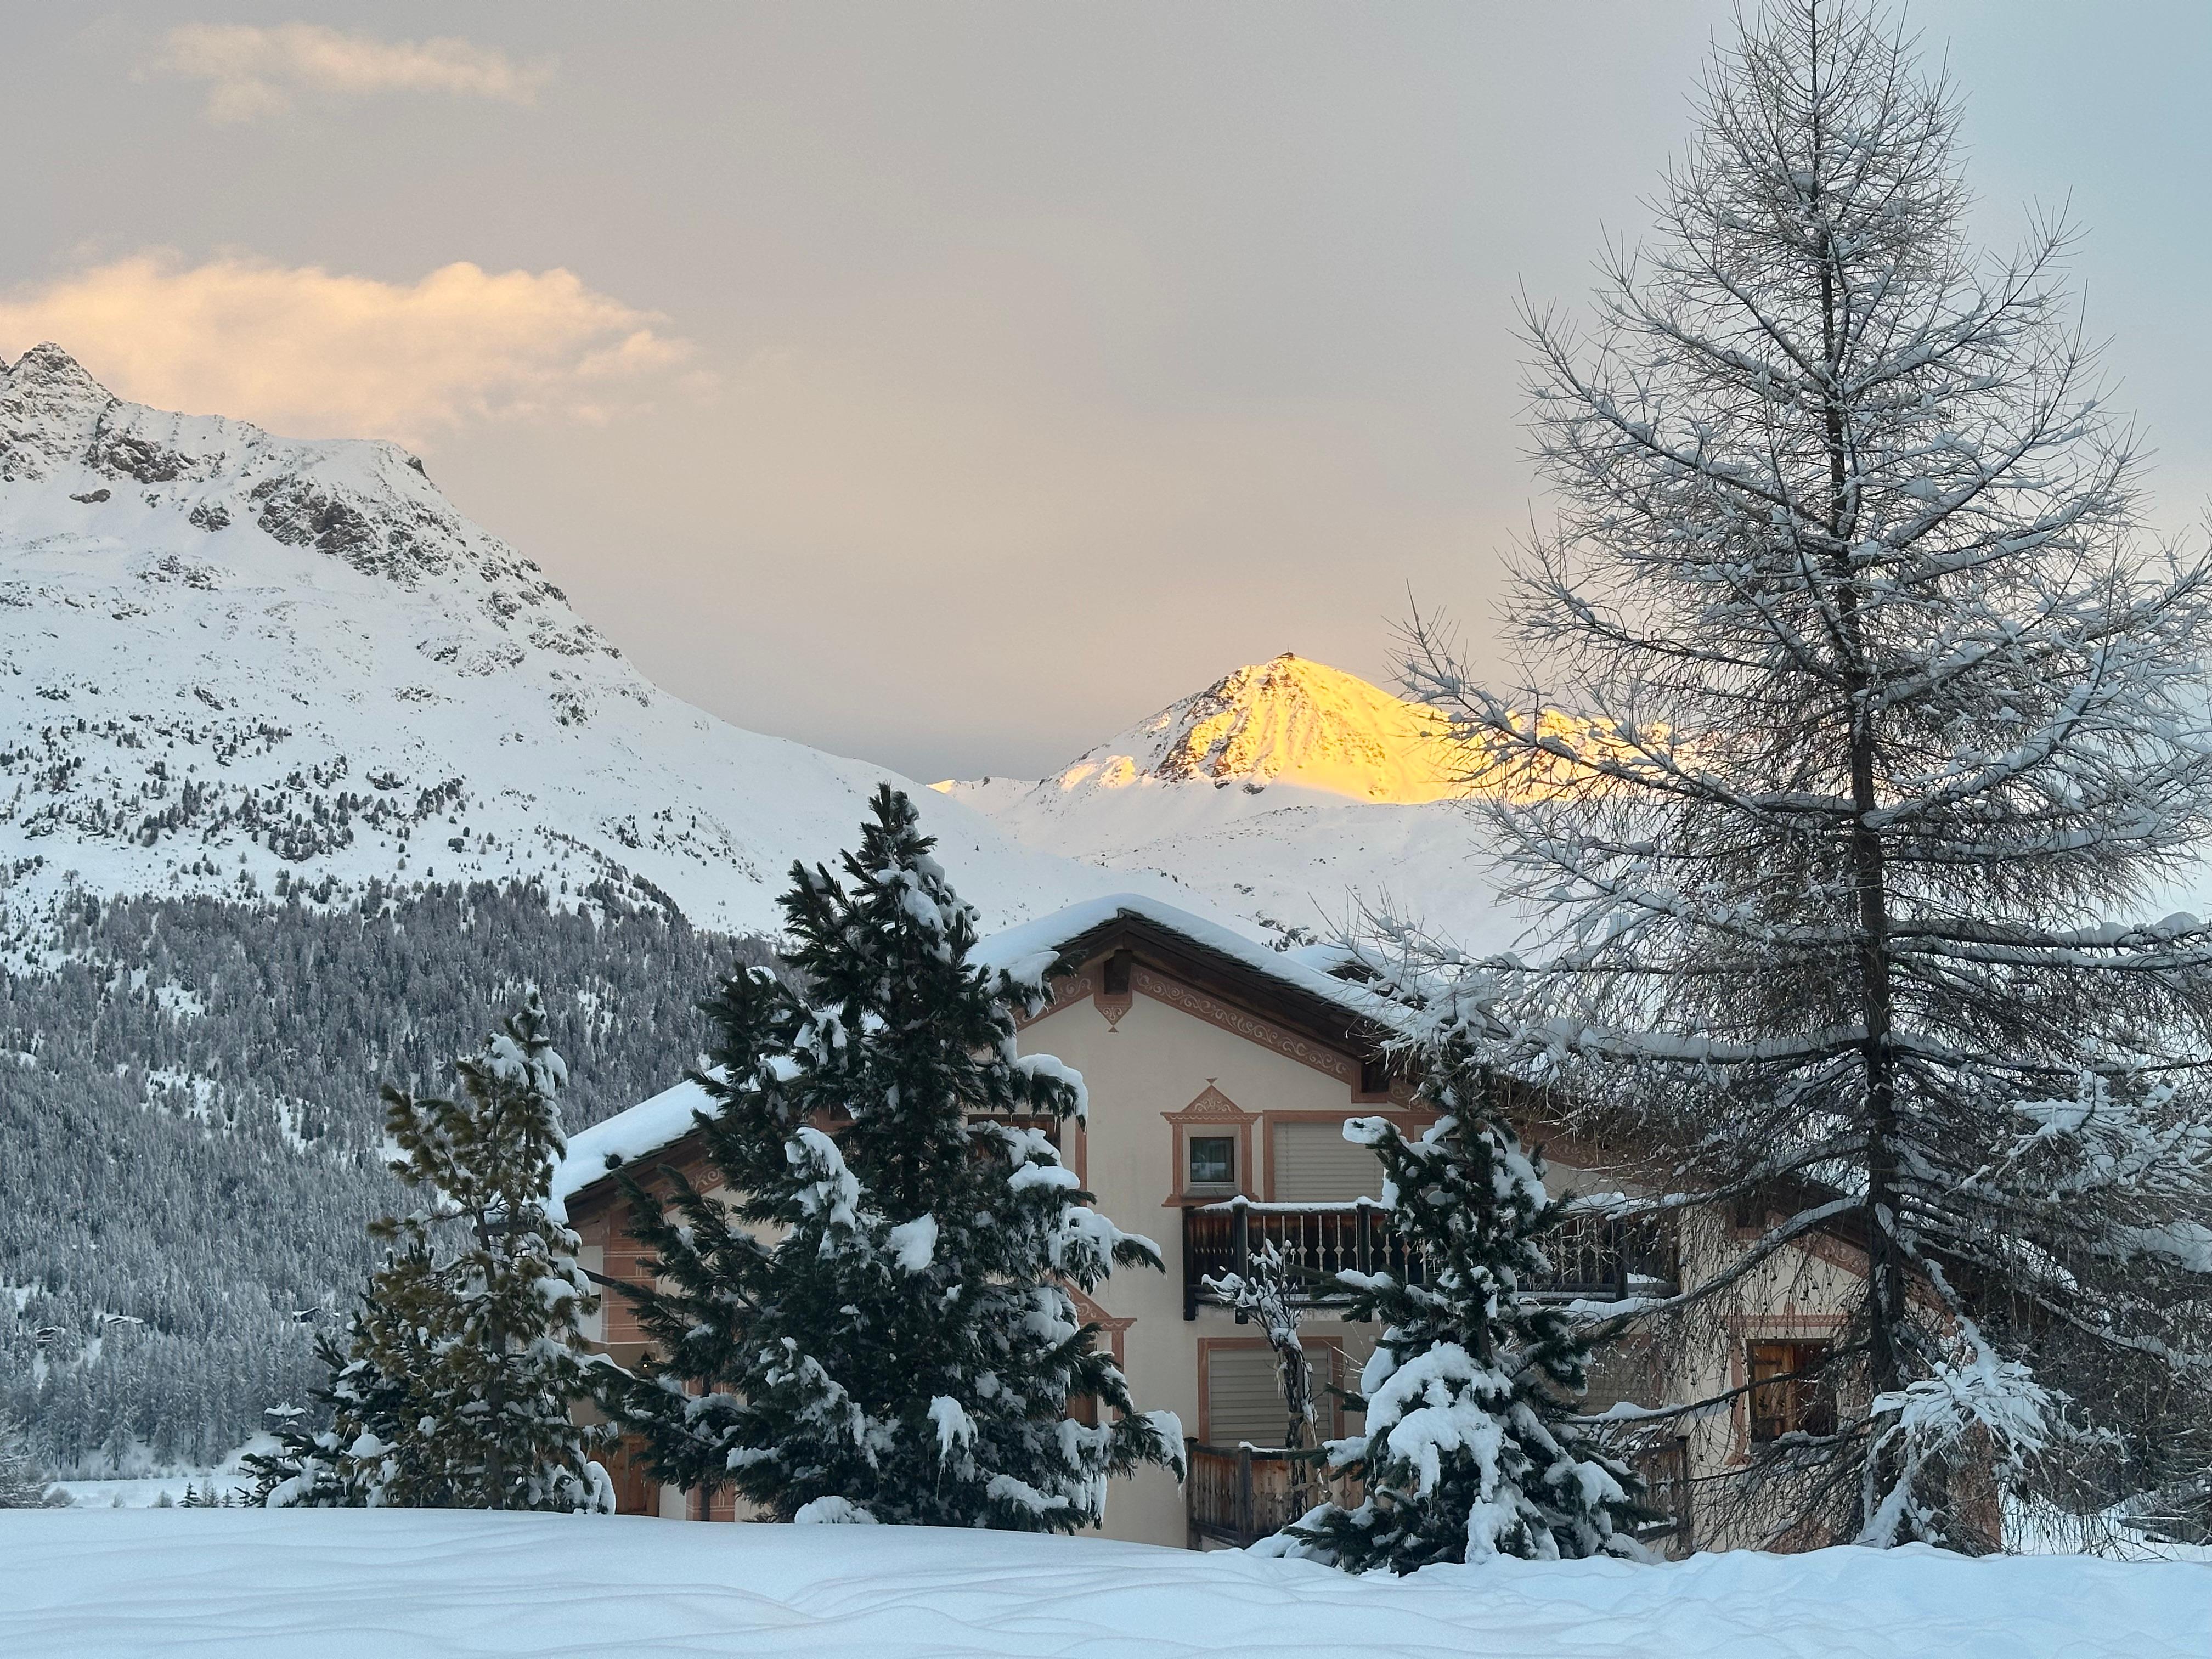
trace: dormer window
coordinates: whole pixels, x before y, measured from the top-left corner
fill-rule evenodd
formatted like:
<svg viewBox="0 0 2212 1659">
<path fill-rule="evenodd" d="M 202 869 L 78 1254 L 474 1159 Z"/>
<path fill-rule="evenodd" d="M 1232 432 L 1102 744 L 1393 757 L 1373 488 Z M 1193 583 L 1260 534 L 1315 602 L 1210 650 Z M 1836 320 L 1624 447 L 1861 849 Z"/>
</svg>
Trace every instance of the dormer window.
<svg viewBox="0 0 2212 1659">
<path fill-rule="evenodd" d="M 1193 1135 L 1188 1139 L 1188 1189 L 1196 1192 L 1212 1189 L 1234 1190 L 1237 1181 L 1236 1159 L 1237 1139 L 1233 1136 Z"/>
</svg>

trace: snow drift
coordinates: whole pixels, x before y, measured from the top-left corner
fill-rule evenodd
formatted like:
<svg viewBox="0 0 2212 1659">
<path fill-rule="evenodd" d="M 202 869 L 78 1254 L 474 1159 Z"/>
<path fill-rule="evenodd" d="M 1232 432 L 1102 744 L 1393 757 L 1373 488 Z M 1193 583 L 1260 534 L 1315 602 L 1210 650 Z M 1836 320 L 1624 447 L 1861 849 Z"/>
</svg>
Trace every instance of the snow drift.
<svg viewBox="0 0 2212 1659">
<path fill-rule="evenodd" d="M 1607 1560 L 1432 1568 L 1410 1578 L 1355 1578 L 1312 1564 L 1062 1537 L 914 1528 L 688 1524 L 635 1517 L 563 1517 L 459 1512 L 173 1510 L 0 1512 L 0 1559 L 9 1564 L 0 1602 L 0 1652 L 112 1659 L 189 1653 L 353 1659 L 665 1652 L 896 1659 L 923 1656 L 1316 1656 L 1541 1655 L 1546 1659 L 2202 1659 L 2212 1566 L 2045 1557 L 1967 1559 L 1917 1546 L 1888 1553 L 1844 1547 L 1792 1557 L 1728 1553 L 1660 1567 Z"/>
</svg>

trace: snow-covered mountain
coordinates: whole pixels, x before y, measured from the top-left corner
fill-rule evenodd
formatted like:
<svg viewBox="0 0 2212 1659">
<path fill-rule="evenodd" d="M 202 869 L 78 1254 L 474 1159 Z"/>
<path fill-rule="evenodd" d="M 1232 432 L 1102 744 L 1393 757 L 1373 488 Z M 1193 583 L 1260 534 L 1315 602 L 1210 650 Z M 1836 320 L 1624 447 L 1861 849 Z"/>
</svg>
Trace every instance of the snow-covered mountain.
<svg viewBox="0 0 2212 1659">
<path fill-rule="evenodd" d="M 825 858 L 851 841 L 881 769 L 735 728 L 659 690 L 576 614 L 534 564 L 462 516 L 406 451 L 382 441 L 289 441 L 235 420 L 163 413 L 114 398 L 57 345 L 40 345 L 0 369 L 0 899 L 20 922 L 60 891 L 260 894 L 381 878 L 414 882 L 538 876 L 557 892 L 625 871 L 664 890 L 700 927 L 771 929 L 790 860 Z M 912 787 L 960 887 L 994 921 L 1016 920 L 1097 888 L 1093 872 L 1015 844 L 963 805 Z"/>
<path fill-rule="evenodd" d="M 936 784 L 939 792 L 976 807 L 1028 846 L 1086 860 L 1127 876 L 1154 874 L 1225 909 L 1287 933 L 1327 933 L 1363 905 L 1391 907 L 1474 947 L 1504 945 L 1519 929 L 1516 914 L 1499 899 L 1476 857 L 1475 834 L 1442 716 L 1341 671 L 1287 653 L 1264 664 L 1243 667 L 1094 747 L 1054 776 L 1038 781 L 994 778 Z"/>
</svg>

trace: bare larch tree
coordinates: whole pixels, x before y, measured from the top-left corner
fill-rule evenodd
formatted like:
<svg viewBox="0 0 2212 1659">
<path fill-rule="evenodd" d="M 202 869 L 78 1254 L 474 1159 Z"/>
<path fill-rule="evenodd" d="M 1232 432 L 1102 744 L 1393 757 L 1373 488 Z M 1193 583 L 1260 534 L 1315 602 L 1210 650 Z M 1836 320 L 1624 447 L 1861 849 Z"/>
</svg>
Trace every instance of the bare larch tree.
<svg viewBox="0 0 2212 1659">
<path fill-rule="evenodd" d="M 2212 804 L 2203 662 L 2212 622 L 2206 562 L 2144 530 L 2135 434 L 2105 410 L 2096 362 L 2062 290 L 2066 227 L 2040 220 L 2009 258 L 1970 244 L 1954 89 L 1917 68 L 1913 42 L 1863 4 L 1787 0 L 1747 17 L 1712 63 L 1689 154 L 1664 177 L 1648 244 L 1608 256 L 1592 329 L 1532 309 L 1532 432 L 1558 519 L 1522 544 L 1509 616 L 1522 666 L 1510 692 L 1478 686 L 1443 627 L 1415 622 L 1411 678 L 1454 716 L 1471 777 L 1482 792 L 1508 878 L 1544 908 L 1531 944 L 1503 964 L 1510 1043 L 1555 1070 L 1580 1126 L 1631 1146 L 1686 1230 L 1681 1289 L 1628 1309 L 1598 1334 L 1704 1318 L 1713 1334 L 1750 1283 L 1818 1253 L 1858 1262 L 1842 1325 L 1782 1381 L 1826 1401 L 1748 1449 L 1771 1498 L 1759 1535 L 1996 1545 L 1996 1474 L 2041 1455 L 2153 1433 L 2130 1401 L 2204 1394 L 2212 1126 L 2203 1085 L 2212 929 L 2188 915 L 2131 922 L 2195 866 Z M 1707 1401 L 1747 1391 L 1734 1375 L 1702 1384 Z"/>
</svg>

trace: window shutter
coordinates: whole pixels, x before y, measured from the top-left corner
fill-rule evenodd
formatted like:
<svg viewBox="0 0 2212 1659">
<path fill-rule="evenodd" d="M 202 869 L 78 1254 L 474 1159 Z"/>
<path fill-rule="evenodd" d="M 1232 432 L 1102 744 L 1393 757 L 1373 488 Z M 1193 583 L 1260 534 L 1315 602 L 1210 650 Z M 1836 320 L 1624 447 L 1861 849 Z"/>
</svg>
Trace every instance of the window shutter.
<svg viewBox="0 0 2212 1659">
<path fill-rule="evenodd" d="M 1282 1202 L 1329 1202 L 1381 1195 L 1382 1166 L 1369 1148 L 1345 1139 L 1340 1121 L 1280 1121 L 1274 1126 L 1272 1148 L 1273 1195 Z"/>
<path fill-rule="evenodd" d="M 1261 1449 L 1280 1446 L 1288 1421 L 1279 1389 L 1273 1354 L 1270 1349 L 1261 1347 L 1212 1349 L 1207 1363 L 1206 1433 L 1209 1444 L 1232 1448 L 1244 1441 Z"/>
</svg>

